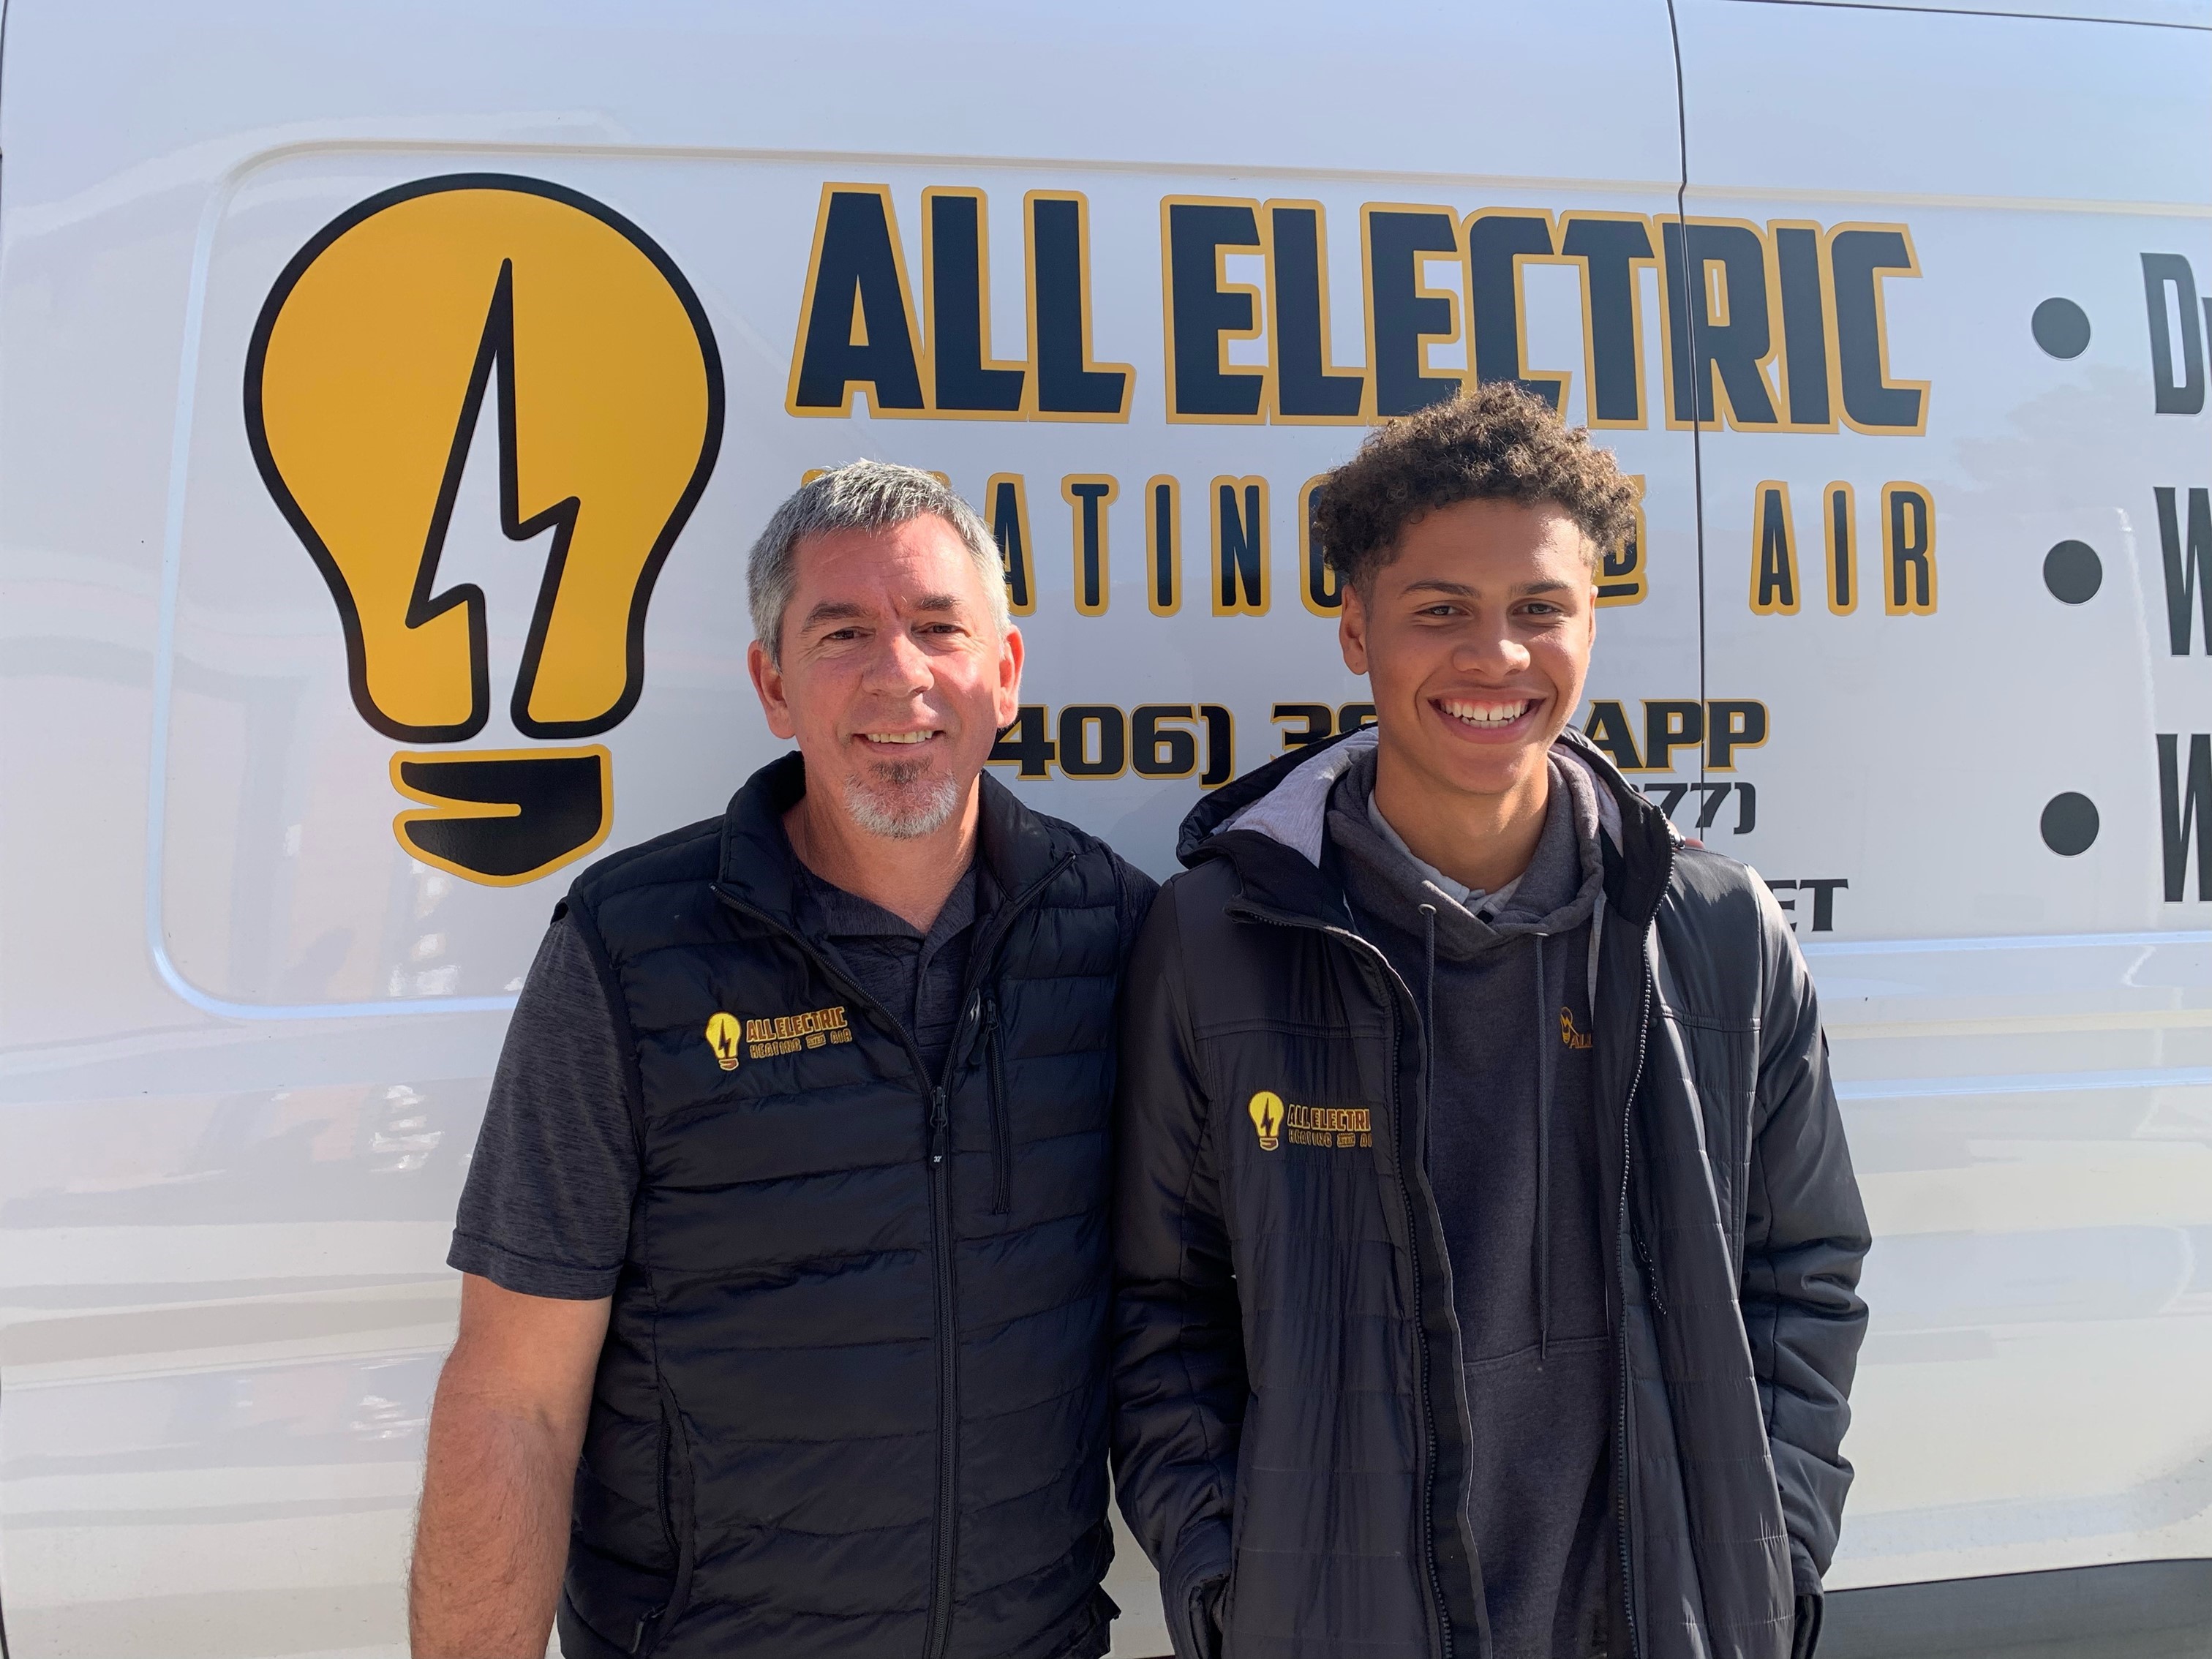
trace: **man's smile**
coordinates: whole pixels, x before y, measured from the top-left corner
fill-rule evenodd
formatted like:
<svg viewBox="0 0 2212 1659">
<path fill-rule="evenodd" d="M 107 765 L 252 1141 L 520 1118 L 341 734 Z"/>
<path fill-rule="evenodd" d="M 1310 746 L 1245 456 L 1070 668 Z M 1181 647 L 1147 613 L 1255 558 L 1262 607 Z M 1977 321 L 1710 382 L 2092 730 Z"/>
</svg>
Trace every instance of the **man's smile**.
<svg viewBox="0 0 2212 1659">
<path fill-rule="evenodd" d="M 865 732 L 859 734 L 862 740 L 871 744 L 888 746 L 910 746 L 922 744 L 944 735 L 942 728 L 926 728 L 914 731 Z"/>
<path fill-rule="evenodd" d="M 1549 699 L 1539 696 L 1490 696 L 1480 697 L 1439 697 L 1429 699 L 1429 707 L 1442 718 L 1445 726 L 1459 734 L 1484 741 L 1523 737 Z"/>
</svg>

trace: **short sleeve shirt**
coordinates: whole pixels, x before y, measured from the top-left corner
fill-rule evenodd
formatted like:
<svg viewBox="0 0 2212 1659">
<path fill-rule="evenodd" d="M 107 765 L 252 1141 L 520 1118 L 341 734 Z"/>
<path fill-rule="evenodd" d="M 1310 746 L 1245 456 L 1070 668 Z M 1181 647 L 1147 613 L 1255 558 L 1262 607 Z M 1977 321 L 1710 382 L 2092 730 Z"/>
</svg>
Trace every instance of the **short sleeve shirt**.
<svg viewBox="0 0 2212 1659">
<path fill-rule="evenodd" d="M 460 1201 L 448 1264 L 526 1295 L 588 1300 L 611 1295 L 627 1249 L 630 1209 L 639 1176 L 639 1149 L 629 1106 L 626 1065 L 605 982 L 574 921 L 564 915 L 550 926 L 526 976 L 510 1024 Z"/>
</svg>

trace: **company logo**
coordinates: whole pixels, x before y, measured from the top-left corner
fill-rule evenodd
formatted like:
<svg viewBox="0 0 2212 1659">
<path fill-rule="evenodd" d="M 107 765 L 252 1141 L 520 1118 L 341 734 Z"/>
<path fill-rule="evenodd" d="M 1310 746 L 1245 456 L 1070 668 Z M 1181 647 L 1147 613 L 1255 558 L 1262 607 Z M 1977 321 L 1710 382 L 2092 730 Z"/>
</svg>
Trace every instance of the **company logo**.
<svg viewBox="0 0 2212 1659">
<path fill-rule="evenodd" d="M 1262 1151 L 1274 1151 L 1286 1139 L 1291 1145 L 1345 1148 L 1372 1146 L 1371 1109 L 1321 1107 L 1285 1103 L 1276 1092 L 1264 1091 L 1255 1093 L 1247 1106 Z"/>
<path fill-rule="evenodd" d="M 739 1066 L 739 1047 L 742 1033 L 741 1023 L 735 1017 L 725 1012 L 718 1012 L 710 1018 L 705 1029 L 705 1038 L 714 1051 L 720 1066 L 724 1072 L 735 1071 Z"/>
<path fill-rule="evenodd" d="M 853 1040 L 844 1006 L 836 1006 L 795 1015 L 747 1019 L 743 1026 L 748 1056 L 755 1060 L 767 1059 L 806 1048 L 818 1048 L 832 1043 L 848 1043 Z"/>
<path fill-rule="evenodd" d="M 644 623 L 655 579 L 702 494 L 719 451 L 725 409 L 720 356 L 699 300 L 673 261 L 641 229 L 599 202 L 544 180 L 501 174 L 458 174 L 417 180 L 367 198 L 325 227 L 289 261 L 264 301 L 246 354 L 244 389 L 246 435 L 264 483 L 330 588 L 342 624 L 351 696 L 361 718 L 382 735 L 418 745 L 463 744 L 488 724 L 492 678 L 484 592 L 471 583 L 439 589 L 438 568 L 471 443 L 494 382 L 501 527 L 515 541 L 549 535 L 544 566 L 509 706 L 514 727 L 532 743 L 573 744 L 618 726 L 642 693 Z M 611 823 L 611 758 L 603 746 L 402 752 L 392 762 L 394 785 L 430 810 L 400 813 L 393 833 L 411 855 L 477 883 L 510 885 L 535 879 L 599 845 Z"/>
<path fill-rule="evenodd" d="M 1335 1108 L 1307 1106 L 1292 1103 L 1285 1109 L 1286 1133 L 1291 1144 L 1348 1148 L 1371 1146 L 1371 1110 L 1366 1108 Z"/>
<path fill-rule="evenodd" d="M 1285 1104 L 1279 1096 L 1271 1091 L 1262 1091 L 1255 1093 L 1249 1103 L 1248 1111 L 1255 1126 L 1260 1146 L 1264 1151 L 1275 1151 L 1280 1144 L 1280 1133 L 1285 1115 Z"/>
<path fill-rule="evenodd" d="M 1586 1050 L 1593 1047 L 1592 1035 L 1577 1028 L 1571 1010 L 1563 1005 L 1559 1012 L 1560 1035 L 1563 1045 L 1571 1049 Z"/>
</svg>

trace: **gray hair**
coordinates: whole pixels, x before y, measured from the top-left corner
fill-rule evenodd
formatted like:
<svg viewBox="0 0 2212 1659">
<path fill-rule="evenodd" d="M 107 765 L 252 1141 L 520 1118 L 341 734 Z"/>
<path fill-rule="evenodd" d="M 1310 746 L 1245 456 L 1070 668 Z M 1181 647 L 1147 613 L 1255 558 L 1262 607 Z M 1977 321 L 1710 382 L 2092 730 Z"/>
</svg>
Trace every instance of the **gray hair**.
<svg viewBox="0 0 2212 1659">
<path fill-rule="evenodd" d="M 750 550 L 748 568 L 749 600 L 755 635 L 774 665 L 781 668 L 781 629 L 796 584 L 795 559 L 797 546 L 808 537 L 842 531 L 890 529 L 933 514 L 957 532 L 975 562 L 994 617 L 1002 636 L 1011 625 L 1002 555 L 989 529 L 966 501 L 928 471 L 894 463 L 862 459 L 828 471 L 804 484 L 780 506 Z"/>
</svg>

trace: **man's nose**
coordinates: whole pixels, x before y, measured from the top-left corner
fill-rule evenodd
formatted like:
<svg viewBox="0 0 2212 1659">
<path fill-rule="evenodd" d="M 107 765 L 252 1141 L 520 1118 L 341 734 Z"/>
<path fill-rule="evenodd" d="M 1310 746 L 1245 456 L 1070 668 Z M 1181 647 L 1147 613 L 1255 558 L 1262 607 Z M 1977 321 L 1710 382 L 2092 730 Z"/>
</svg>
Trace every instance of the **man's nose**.
<svg viewBox="0 0 2212 1659">
<path fill-rule="evenodd" d="M 1528 666 L 1532 658 L 1525 644 L 1505 628 L 1473 629 L 1454 643 L 1452 665 L 1457 672 L 1498 676 L 1517 673 Z"/>
<path fill-rule="evenodd" d="M 872 656 L 864 681 L 869 691 L 908 696 L 927 690 L 934 684 L 928 658 L 908 632 L 896 629 L 884 635 L 878 649 Z"/>
</svg>

